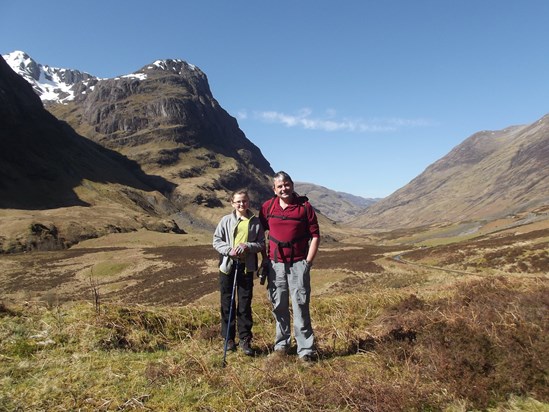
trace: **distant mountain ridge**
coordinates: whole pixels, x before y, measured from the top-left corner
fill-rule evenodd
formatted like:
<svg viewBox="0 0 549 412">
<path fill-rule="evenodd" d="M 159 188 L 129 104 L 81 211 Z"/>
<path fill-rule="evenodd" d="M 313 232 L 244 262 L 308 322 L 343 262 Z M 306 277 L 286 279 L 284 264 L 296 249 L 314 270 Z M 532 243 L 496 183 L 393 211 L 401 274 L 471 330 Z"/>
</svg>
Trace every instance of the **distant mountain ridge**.
<svg viewBox="0 0 549 412">
<path fill-rule="evenodd" d="M 352 221 L 351 225 L 367 228 L 397 228 L 414 227 L 438 223 L 450 223 L 481 220 L 489 220 L 547 205 L 549 205 L 549 114 L 531 124 L 511 127 L 498 131 L 485 131 L 476 133 L 457 146 L 445 156 L 431 165 L 427 169 L 408 184 L 369 208 L 363 215 Z"/>
<path fill-rule="evenodd" d="M 224 110 L 212 95 L 206 75 L 197 67 L 182 60 L 171 59 L 155 61 L 130 74 L 110 79 L 101 79 L 76 70 L 51 68 L 37 63 L 22 51 L 8 54 L 15 70 L 32 84 L 50 112 L 84 136 L 114 153 L 119 153 L 139 167 L 149 183 L 160 192 L 183 219 L 178 221 L 181 227 L 199 223 L 202 227 L 211 228 L 219 218 L 220 208 L 228 208 L 227 196 L 233 190 L 244 187 L 250 189 L 253 201 L 252 207 L 258 209 L 261 200 L 272 195 L 270 178 L 274 172 L 258 147 L 251 142 L 238 127 L 237 121 Z M 406 228 L 426 225 L 483 219 L 487 220 L 548 204 L 549 183 L 547 175 L 549 121 L 547 116 L 530 125 L 515 126 L 499 131 L 479 132 L 467 139 L 405 186 L 384 199 L 364 199 L 370 204 L 363 204 L 361 198 L 337 192 L 312 184 L 296 183 L 297 192 L 308 196 L 315 207 L 331 219 L 353 227 L 376 229 Z"/>
<path fill-rule="evenodd" d="M 318 210 L 329 218 L 337 222 L 343 222 L 355 218 L 366 210 L 370 206 L 380 200 L 378 199 L 365 198 L 342 192 L 335 191 L 315 184 L 302 182 L 295 182 L 295 189 L 298 194 L 307 196 L 314 208 Z"/>
</svg>

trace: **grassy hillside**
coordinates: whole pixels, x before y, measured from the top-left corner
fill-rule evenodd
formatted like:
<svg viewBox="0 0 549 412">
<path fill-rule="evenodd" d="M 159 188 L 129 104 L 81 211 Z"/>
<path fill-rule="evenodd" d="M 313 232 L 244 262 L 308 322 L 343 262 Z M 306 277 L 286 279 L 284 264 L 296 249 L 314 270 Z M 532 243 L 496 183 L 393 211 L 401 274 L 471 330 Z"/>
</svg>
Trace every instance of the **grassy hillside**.
<svg viewBox="0 0 549 412">
<path fill-rule="evenodd" d="M 457 270 L 449 255 L 488 254 L 501 246 L 508 250 L 530 243 L 547 255 L 549 235 L 545 228 L 526 240 L 496 245 L 487 242 L 468 248 L 473 240 L 456 241 L 451 249 L 446 245 L 418 248 L 393 241 L 393 245 L 323 244 L 313 270 L 312 318 L 321 359 L 312 364 L 301 364 L 294 353 L 280 360 L 271 356 L 274 326 L 264 290 L 256 283 L 253 308 L 256 357 L 250 358 L 239 352 L 228 354 L 226 368 L 222 367 L 222 340 L 219 335 L 218 295 L 215 281 L 198 296 L 186 296 L 177 280 L 195 270 L 195 282 L 215 275 L 215 265 L 207 264 L 209 245 L 199 254 L 199 245 L 178 247 L 180 252 L 194 248 L 173 272 L 168 271 L 175 235 L 135 246 L 128 234 L 110 235 L 110 243 L 118 245 L 115 255 L 104 249 L 100 239 L 89 241 L 79 256 L 56 255 L 64 252 L 49 252 L 50 268 L 60 263 L 63 270 L 51 278 L 70 285 L 70 273 L 88 273 L 88 281 L 82 280 L 80 298 L 61 301 L 50 294 L 56 287 L 32 292 L 33 283 L 19 284 L 29 292 L 28 299 L 6 299 L 0 308 L 0 410 L 18 410 L 299 411 L 506 410 L 549 411 L 549 283 L 546 273 L 530 265 L 526 271 L 513 264 L 500 265 L 492 259 L 484 266 Z M 176 298 L 170 304 L 149 302 L 134 294 L 131 302 L 118 303 L 127 290 L 116 293 L 117 276 L 146 280 L 145 273 L 149 273 L 149 285 L 164 283 Z M 1 262 L 12 271 L 12 278 L 24 282 L 22 260 L 15 261 L 13 256 L 0 256 Z M 139 268 L 139 253 L 122 263 L 129 250 L 141 250 L 158 268 Z M 94 277 L 81 265 L 87 255 L 94 256 Z M 35 268 L 46 262 L 44 255 L 35 255 Z M 8 290 L 9 281 L 2 279 L 2 291 Z M 72 293 L 68 286 L 63 293 Z"/>
<path fill-rule="evenodd" d="M 549 116 L 545 116 L 530 125 L 516 126 L 497 131 L 483 131 L 474 134 L 455 147 L 446 155 L 429 166 L 405 186 L 371 206 L 360 216 L 348 223 L 353 227 L 374 228 L 407 228 L 440 223 L 455 223 L 467 221 L 492 220 L 538 208 L 546 207 L 549 203 L 549 181 L 547 162 L 549 155 Z"/>
</svg>

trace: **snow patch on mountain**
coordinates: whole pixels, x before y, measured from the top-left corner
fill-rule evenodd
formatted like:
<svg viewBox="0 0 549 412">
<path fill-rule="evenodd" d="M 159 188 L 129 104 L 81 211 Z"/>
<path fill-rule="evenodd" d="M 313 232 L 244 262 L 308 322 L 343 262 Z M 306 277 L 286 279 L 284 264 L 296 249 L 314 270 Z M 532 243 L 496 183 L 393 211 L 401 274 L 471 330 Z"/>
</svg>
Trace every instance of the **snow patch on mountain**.
<svg viewBox="0 0 549 412">
<path fill-rule="evenodd" d="M 15 51 L 2 56 L 12 69 L 30 83 L 35 91 L 40 97 L 42 101 L 64 103 L 75 99 L 75 84 L 81 82 L 87 82 L 91 80 L 98 80 L 95 76 L 76 70 L 52 67 L 51 66 L 39 64 L 26 53 L 22 51 Z"/>
<path fill-rule="evenodd" d="M 197 69 L 196 65 L 191 64 L 179 59 L 168 59 L 166 60 L 157 60 L 147 67 L 147 69 L 151 69 L 158 68 L 164 70 L 172 70 L 181 74 L 183 70 L 187 69 L 192 71 L 196 71 Z"/>
<path fill-rule="evenodd" d="M 131 73 L 133 74 L 129 74 L 118 77 L 115 78 L 115 80 L 120 78 L 124 78 L 141 80 L 145 80 L 147 79 L 147 75 L 144 73 Z"/>
<path fill-rule="evenodd" d="M 52 103 L 66 103 L 72 101 L 79 95 L 90 93 L 98 82 L 104 80 L 87 73 L 72 69 L 58 68 L 38 63 L 23 51 L 14 51 L 2 56 L 12 69 L 30 83 L 43 102 Z M 113 79 L 135 79 L 144 82 L 148 77 L 147 70 L 161 70 L 173 72 L 180 75 L 190 72 L 202 73 L 196 66 L 179 59 L 167 59 L 163 60 L 157 60 L 134 73 L 118 76 Z"/>
</svg>

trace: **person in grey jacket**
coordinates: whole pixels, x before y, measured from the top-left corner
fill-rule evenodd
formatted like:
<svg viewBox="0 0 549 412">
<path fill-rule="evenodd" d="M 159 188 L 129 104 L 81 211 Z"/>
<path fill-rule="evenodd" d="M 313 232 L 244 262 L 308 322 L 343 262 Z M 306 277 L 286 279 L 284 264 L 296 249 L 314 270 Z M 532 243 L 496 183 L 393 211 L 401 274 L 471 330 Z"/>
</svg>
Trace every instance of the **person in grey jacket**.
<svg viewBox="0 0 549 412">
<path fill-rule="evenodd" d="M 247 356 L 254 356 L 254 351 L 251 346 L 253 321 L 251 306 L 253 295 L 254 272 L 258 269 L 258 262 L 257 253 L 261 252 L 265 246 L 264 231 L 260 221 L 249 209 L 249 198 L 247 190 L 239 190 L 232 194 L 231 201 L 233 212 L 222 217 L 215 230 L 213 237 L 213 247 L 220 253 L 219 276 L 221 307 L 221 333 L 224 339 L 228 336 L 227 350 L 236 351 L 235 334 L 236 336 L 235 323 L 238 329 L 239 341 L 238 345 Z M 232 289 L 235 276 L 236 281 L 235 301 L 231 312 L 231 303 Z M 230 321 L 228 316 L 232 313 Z"/>
</svg>

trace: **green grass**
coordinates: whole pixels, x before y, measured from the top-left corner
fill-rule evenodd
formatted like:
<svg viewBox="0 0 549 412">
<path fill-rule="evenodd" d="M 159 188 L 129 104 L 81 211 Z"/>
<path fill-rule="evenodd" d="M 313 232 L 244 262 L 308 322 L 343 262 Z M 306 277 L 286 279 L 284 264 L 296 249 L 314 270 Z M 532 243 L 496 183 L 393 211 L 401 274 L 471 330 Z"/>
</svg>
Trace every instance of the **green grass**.
<svg viewBox="0 0 549 412">
<path fill-rule="evenodd" d="M 102 305 L 99 315 L 91 303 L 86 302 L 49 308 L 40 306 L 0 307 L 0 410 L 144 410 L 167 411 L 223 410 L 234 411 L 355 411 L 368 410 L 401 411 L 529 410 L 546 411 L 549 404 L 548 378 L 549 326 L 547 320 L 549 286 L 541 280 L 498 279 L 462 281 L 441 287 L 439 292 L 422 293 L 421 284 L 392 286 L 385 273 L 369 283 L 369 290 L 352 289 L 314 297 L 311 310 L 321 360 L 311 365 L 302 365 L 293 354 L 278 361 L 268 355 L 272 348 L 274 326 L 269 307 L 262 293 L 258 291 L 254 304 L 254 344 L 260 353 L 255 359 L 244 356 L 241 352 L 229 353 L 227 367 L 222 367 L 222 343 L 217 305 L 179 307 Z M 421 293 L 411 295 L 411 287 Z"/>
<path fill-rule="evenodd" d="M 103 261 L 105 262 L 100 262 L 93 265 L 91 269 L 91 275 L 95 277 L 95 276 L 100 277 L 107 277 L 114 276 L 122 272 L 131 265 L 129 263 L 125 262 L 107 261 Z"/>
</svg>

